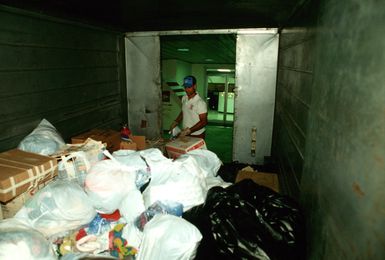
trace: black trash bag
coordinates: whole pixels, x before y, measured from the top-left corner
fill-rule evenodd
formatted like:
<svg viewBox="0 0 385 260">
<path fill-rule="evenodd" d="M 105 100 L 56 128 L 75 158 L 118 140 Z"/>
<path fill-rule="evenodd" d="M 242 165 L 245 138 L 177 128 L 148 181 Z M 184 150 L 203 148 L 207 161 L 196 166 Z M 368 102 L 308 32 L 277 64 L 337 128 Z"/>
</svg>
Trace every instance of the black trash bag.
<svg viewBox="0 0 385 260">
<path fill-rule="evenodd" d="M 244 180 L 225 189 L 219 187 L 215 187 L 209 190 L 205 204 L 195 207 L 184 213 L 183 217 L 198 227 L 202 234 L 203 238 L 197 251 L 196 259 L 304 259 L 305 246 L 304 239 L 304 219 L 298 205 L 291 199 L 279 194 L 268 188 L 257 184 L 250 180 Z"/>
<path fill-rule="evenodd" d="M 243 181 L 229 187 L 228 191 L 240 195 L 241 198 L 251 203 L 261 215 L 266 227 L 271 226 L 271 233 L 262 241 L 267 244 L 263 248 L 271 248 L 271 251 L 278 255 L 278 259 L 286 258 L 288 255 L 292 255 L 297 259 L 304 259 L 305 243 L 305 220 L 302 212 L 297 202 L 291 198 L 280 194 L 264 186 L 259 185 L 250 180 L 243 180 Z M 276 253 L 277 246 L 281 249 Z M 268 238 L 272 239 L 270 242 Z"/>
<path fill-rule="evenodd" d="M 251 166 L 249 165 L 236 162 L 231 162 L 233 163 L 225 163 L 222 165 L 221 166 L 218 171 L 218 175 L 226 182 L 229 182 L 234 183 L 236 179 L 238 172 L 239 171 L 247 166 Z M 256 168 L 255 164 L 251 167 Z"/>
</svg>

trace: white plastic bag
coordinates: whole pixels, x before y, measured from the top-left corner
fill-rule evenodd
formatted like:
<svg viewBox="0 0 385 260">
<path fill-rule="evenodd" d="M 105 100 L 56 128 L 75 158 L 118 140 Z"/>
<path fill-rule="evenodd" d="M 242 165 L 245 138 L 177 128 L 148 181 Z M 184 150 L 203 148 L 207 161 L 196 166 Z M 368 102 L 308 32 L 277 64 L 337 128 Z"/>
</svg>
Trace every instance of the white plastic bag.
<svg viewBox="0 0 385 260">
<path fill-rule="evenodd" d="M 150 170 L 147 165 L 144 158 L 143 158 L 139 152 L 131 150 L 118 150 L 113 153 L 112 156 L 115 159 L 119 162 L 129 167 L 136 172 L 136 183 L 137 189 L 141 187 L 149 181 L 151 176 Z"/>
<path fill-rule="evenodd" d="M 113 151 L 112 155 L 117 161 L 127 166 L 132 167 L 136 169 L 144 169 L 147 167 L 145 163 L 141 157 L 139 152 L 132 150 L 118 150 L 114 152 Z"/>
<path fill-rule="evenodd" d="M 136 189 L 132 189 L 134 190 L 130 190 L 122 201 L 121 205 L 119 206 L 119 210 L 121 215 L 127 223 L 130 223 L 134 221 L 136 217 L 142 213 L 145 209 L 144 203 L 142 195 L 140 191 Z"/>
<path fill-rule="evenodd" d="M 225 182 L 219 175 L 214 177 L 215 176 L 207 177 L 206 180 L 207 188 L 209 191 L 212 187 L 216 187 L 218 186 L 224 188 L 226 188 L 233 184 L 234 183 L 229 182 Z"/>
<path fill-rule="evenodd" d="M 187 153 L 180 156 L 181 158 L 190 156 L 194 158 L 205 173 L 205 177 L 213 176 L 217 176 L 217 172 L 218 172 L 222 164 L 222 162 L 218 157 L 216 154 L 211 151 L 204 149 L 197 149 L 190 151 Z"/>
<path fill-rule="evenodd" d="M 57 179 L 39 191 L 16 213 L 15 218 L 25 223 L 29 226 L 36 229 L 42 233 L 47 237 L 50 237 L 64 233 L 71 230 L 76 229 L 91 222 L 96 213 L 83 189 L 75 182 L 71 181 Z"/>
<path fill-rule="evenodd" d="M 131 246 L 137 249 L 138 247 L 139 249 L 141 242 L 142 244 L 143 232 L 138 229 L 135 225 L 134 222 L 129 222 L 124 228 L 122 233 L 122 237 L 128 241 L 130 246 Z"/>
<path fill-rule="evenodd" d="M 110 214 L 112 213 L 120 207 L 123 200 L 130 191 L 137 189 L 135 182 L 136 176 L 135 170 L 122 164 L 115 160 L 103 160 L 92 165 L 86 176 L 85 185 L 85 190 L 92 204 L 97 211 L 101 213 Z"/>
<path fill-rule="evenodd" d="M 183 210 L 186 211 L 193 207 L 203 203 L 204 202 L 208 191 L 205 178 L 205 174 L 193 157 L 184 157 L 167 164 L 167 171 L 163 174 L 153 174 L 157 170 L 151 166 L 152 176 L 151 181 L 149 185 L 142 194 L 146 208 L 153 204 L 156 200 L 163 201 L 175 201 L 183 204 Z"/>
<path fill-rule="evenodd" d="M 52 260 L 57 258 L 53 250 L 51 245 L 47 239 L 39 232 L 27 226 L 20 222 L 16 219 L 11 219 L 0 220 L 0 259 L 7 259 L 11 260 L 18 259 L 41 260 Z"/>
<path fill-rule="evenodd" d="M 196 252 L 196 250 L 202 238 L 200 231 L 192 224 L 186 220 L 182 218 L 166 214 L 155 215 L 151 221 L 147 223 L 144 229 L 142 242 L 139 251 L 137 260 L 146 260 L 150 259 L 165 260 L 184 259 L 182 260 L 194 259 Z"/>
<path fill-rule="evenodd" d="M 194 158 L 197 163 L 204 173 L 207 187 L 208 190 L 215 186 L 219 186 L 225 188 L 233 184 L 229 182 L 224 182 L 222 178 L 217 174 L 222 164 L 222 162 L 215 153 L 205 149 L 196 149 L 182 155 L 175 160 L 180 160 L 186 157 L 190 157 Z"/>
<path fill-rule="evenodd" d="M 53 154 L 63 147 L 65 144 L 64 140 L 56 129 L 50 122 L 45 119 L 43 119 L 36 128 L 19 143 L 18 148 L 25 151 L 30 152 L 36 153 L 44 155 L 49 155 Z"/>
<path fill-rule="evenodd" d="M 147 150 L 140 151 L 140 155 L 145 159 L 150 168 L 151 172 L 151 182 L 154 183 L 163 183 L 167 181 L 171 176 L 173 171 L 174 164 L 172 159 L 166 158 L 160 150 L 156 148 L 152 148 L 150 149 L 145 149 Z"/>
<path fill-rule="evenodd" d="M 66 180 L 74 180 L 82 187 L 84 187 L 84 183 L 86 175 L 89 170 L 91 166 L 86 156 L 85 152 L 80 151 L 78 152 L 73 152 L 66 156 L 61 156 L 61 160 L 58 164 L 58 178 Z"/>
</svg>

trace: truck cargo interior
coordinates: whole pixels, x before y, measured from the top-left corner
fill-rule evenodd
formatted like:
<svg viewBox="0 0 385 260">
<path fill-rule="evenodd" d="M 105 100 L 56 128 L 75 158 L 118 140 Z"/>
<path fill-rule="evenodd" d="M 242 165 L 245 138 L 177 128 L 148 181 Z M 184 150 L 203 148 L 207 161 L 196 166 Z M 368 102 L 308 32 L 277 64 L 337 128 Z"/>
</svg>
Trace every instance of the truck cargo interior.
<svg viewBox="0 0 385 260">
<path fill-rule="evenodd" d="M 385 251 L 385 191 L 385 1 L 329 0 L 240 0 L 186 2 L 174 0 L 164 1 L 95 1 L 55 0 L 47 1 L 0 1 L 0 153 L 12 149 L 44 119 L 53 124 L 67 143 L 73 137 L 95 128 L 120 130 L 122 123 L 126 123 L 133 134 L 153 140 L 170 138 L 169 127 L 180 111 L 180 98 L 185 94 L 182 84 L 185 75 L 194 75 L 197 79 L 197 91 L 208 105 L 208 123 L 206 133 L 206 146 L 223 161 L 222 168 L 251 166 L 259 170 L 273 170 L 278 176 L 280 193 L 296 201 L 304 213 L 306 234 L 305 259 L 385 259 Z M 261 254 L 259 259 L 270 259 Z"/>
</svg>

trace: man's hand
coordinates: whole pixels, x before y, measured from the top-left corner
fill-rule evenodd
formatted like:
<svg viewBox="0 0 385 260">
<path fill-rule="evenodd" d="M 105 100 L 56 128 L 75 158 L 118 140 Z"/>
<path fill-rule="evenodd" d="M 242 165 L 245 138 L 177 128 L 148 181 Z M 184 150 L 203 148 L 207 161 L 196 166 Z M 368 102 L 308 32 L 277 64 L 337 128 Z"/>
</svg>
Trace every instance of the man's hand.
<svg viewBox="0 0 385 260">
<path fill-rule="evenodd" d="M 178 126 L 178 123 L 175 121 L 173 121 L 170 127 L 169 131 L 172 132 L 173 129 L 177 126 Z"/>
<path fill-rule="evenodd" d="M 187 127 L 183 129 L 179 136 L 181 137 L 185 136 L 189 136 L 187 135 L 191 134 L 191 132 L 190 128 Z"/>
</svg>

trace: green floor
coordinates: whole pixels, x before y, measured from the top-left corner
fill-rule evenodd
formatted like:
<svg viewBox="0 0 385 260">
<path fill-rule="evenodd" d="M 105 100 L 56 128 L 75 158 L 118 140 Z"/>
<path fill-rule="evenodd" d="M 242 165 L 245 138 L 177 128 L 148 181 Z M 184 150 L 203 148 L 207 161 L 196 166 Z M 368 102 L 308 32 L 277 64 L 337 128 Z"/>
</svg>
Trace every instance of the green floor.
<svg viewBox="0 0 385 260">
<path fill-rule="evenodd" d="M 206 139 L 205 139 L 208 150 L 209 150 L 217 154 L 217 156 L 221 159 L 223 163 L 228 163 L 232 162 L 232 141 L 233 143 L 232 136 L 233 128 L 231 127 L 216 126 L 212 125 L 208 125 L 206 128 Z"/>
</svg>

